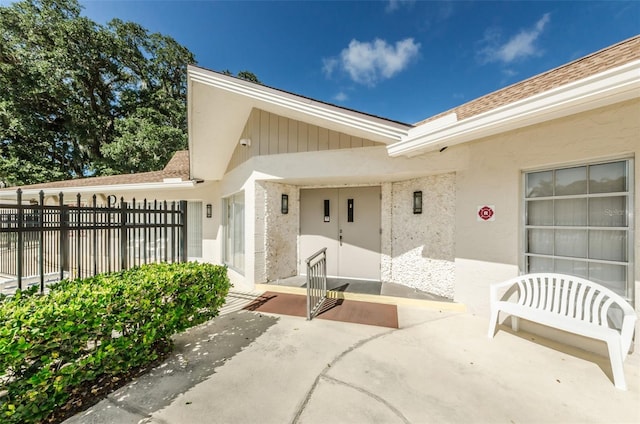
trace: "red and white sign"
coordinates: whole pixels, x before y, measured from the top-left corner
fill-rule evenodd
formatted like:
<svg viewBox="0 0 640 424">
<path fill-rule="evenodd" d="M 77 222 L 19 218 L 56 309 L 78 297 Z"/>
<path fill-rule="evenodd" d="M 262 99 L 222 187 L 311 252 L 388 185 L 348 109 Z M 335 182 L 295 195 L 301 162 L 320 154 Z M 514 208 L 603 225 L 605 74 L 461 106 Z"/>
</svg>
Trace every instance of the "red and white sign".
<svg viewBox="0 0 640 424">
<path fill-rule="evenodd" d="M 495 206 L 493 205 L 485 205 L 481 206 L 478 206 L 477 213 L 477 220 L 480 221 L 495 221 Z"/>
</svg>

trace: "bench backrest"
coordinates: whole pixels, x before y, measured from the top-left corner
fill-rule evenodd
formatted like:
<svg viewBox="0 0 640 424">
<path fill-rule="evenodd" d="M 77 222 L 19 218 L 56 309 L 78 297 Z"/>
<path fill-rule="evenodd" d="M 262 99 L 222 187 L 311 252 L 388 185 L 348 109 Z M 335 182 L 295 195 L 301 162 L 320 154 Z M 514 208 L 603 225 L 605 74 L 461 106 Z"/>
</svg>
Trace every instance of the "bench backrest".
<svg viewBox="0 0 640 424">
<path fill-rule="evenodd" d="M 552 273 L 540 273 L 523 275 L 514 279 L 519 289 L 519 296 L 517 302 L 521 305 L 550 312 L 607 327 L 611 326 L 611 318 L 617 321 L 615 325 L 619 330 L 623 315 L 631 314 L 635 316 L 635 311 L 625 299 L 608 288 L 588 280 L 574 276 Z M 612 308 L 620 310 L 614 312 Z"/>
</svg>

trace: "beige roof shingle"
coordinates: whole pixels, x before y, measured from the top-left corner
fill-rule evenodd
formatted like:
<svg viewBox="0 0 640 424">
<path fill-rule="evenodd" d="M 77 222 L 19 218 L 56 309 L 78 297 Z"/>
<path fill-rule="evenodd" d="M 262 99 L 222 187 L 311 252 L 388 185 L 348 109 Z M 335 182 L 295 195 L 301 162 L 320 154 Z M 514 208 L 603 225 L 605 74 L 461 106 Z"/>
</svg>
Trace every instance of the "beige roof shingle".
<svg viewBox="0 0 640 424">
<path fill-rule="evenodd" d="M 9 188 L 10 190 L 23 189 L 67 188 L 74 187 L 86 187 L 112 185 L 152 183 L 161 183 L 166 178 L 180 178 L 184 181 L 190 180 L 189 158 L 189 154 L 188 150 L 176 151 L 163 170 L 147 172 L 95 177 L 79 178 L 54 182 L 50 182 Z"/>
</svg>

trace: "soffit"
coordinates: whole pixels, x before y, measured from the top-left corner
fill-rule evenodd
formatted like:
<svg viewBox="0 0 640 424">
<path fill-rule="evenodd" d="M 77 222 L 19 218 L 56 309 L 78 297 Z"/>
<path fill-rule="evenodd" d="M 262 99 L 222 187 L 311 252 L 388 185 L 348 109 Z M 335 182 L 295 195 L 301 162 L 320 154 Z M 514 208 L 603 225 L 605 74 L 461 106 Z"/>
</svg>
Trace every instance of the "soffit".
<svg viewBox="0 0 640 424">
<path fill-rule="evenodd" d="M 189 66 L 189 91 L 188 102 L 189 124 L 189 147 L 192 179 L 219 180 L 223 177 L 252 109 L 257 108 L 285 117 L 332 130 L 386 144 L 390 144 L 400 141 L 408 132 L 410 125 L 384 119 L 331 105 L 200 68 Z"/>
</svg>

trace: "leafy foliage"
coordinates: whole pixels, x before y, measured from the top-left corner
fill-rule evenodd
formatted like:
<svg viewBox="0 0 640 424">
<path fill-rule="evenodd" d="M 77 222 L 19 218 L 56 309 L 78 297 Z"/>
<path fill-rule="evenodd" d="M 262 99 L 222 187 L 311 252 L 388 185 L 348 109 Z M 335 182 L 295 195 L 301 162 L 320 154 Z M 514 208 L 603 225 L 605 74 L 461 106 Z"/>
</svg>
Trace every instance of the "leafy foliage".
<svg viewBox="0 0 640 424">
<path fill-rule="evenodd" d="M 158 357 L 158 346 L 171 346 L 171 335 L 216 316 L 228 292 L 230 286 L 225 267 L 199 263 L 171 264 L 163 263 L 143 266 L 126 271 L 101 275 L 81 280 L 63 281 L 54 286 L 48 295 L 41 296 L 33 292 L 18 292 L 15 296 L 0 300 L 0 421 L 11 423 L 39 422 L 46 418 L 54 409 L 62 406 L 77 387 L 105 375 L 117 376 L 131 369 L 151 362 Z"/>
<path fill-rule="evenodd" d="M 25 0 L 0 8 L 0 179 L 12 185 L 64 179 L 89 175 L 137 172 L 161 168 L 168 161 L 175 150 L 186 148 L 186 65 L 195 62 L 193 54 L 170 37 L 148 31 L 137 24 L 116 19 L 103 26 L 81 15 L 81 8 L 77 0 Z M 142 152 L 133 156 L 123 146 L 133 142 Z M 162 148 L 158 149 L 158 140 L 163 140 Z"/>
</svg>

